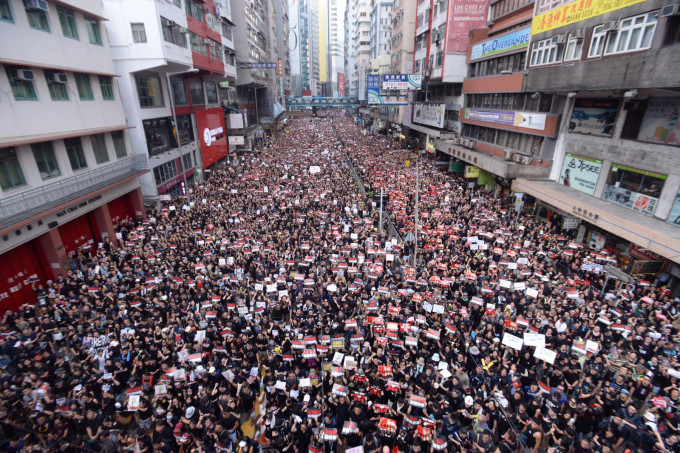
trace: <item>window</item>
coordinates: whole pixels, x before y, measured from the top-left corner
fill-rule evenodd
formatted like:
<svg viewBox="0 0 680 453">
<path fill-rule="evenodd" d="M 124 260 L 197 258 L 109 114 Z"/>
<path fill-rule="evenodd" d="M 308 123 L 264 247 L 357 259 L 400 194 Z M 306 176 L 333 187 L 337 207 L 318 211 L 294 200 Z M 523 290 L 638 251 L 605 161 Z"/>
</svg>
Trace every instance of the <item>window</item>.
<svg viewBox="0 0 680 453">
<path fill-rule="evenodd" d="M 119 159 L 127 156 L 127 152 L 125 144 L 124 133 L 123 131 L 115 131 L 111 133 L 115 151 L 115 156 Z"/>
<path fill-rule="evenodd" d="M 0 20 L 4 21 L 13 22 L 14 22 L 10 6 L 10 1 L 8 0 L 0 0 Z"/>
<path fill-rule="evenodd" d="M 190 91 L 191 99 L 192 104 L 197 104 L 201 105 L 205 104 L 205 102 L 202 82 L 200 80 L 192 79 L 189 82 Z"/>
<path fill-rule="evenodd" d="M 62 31 L 64 36 L 73 39 L 79 40 L 79 37 L 74 13 L 70 10 L 62 8 L 57 8 L 59 20 L 61 25 Z"/>
<path fill-rule="evenodd" d="M 611 54 L 634 51 L 650 48 L 657 22 L 658 12 L 654 12 L 621 20 L 620 26 L 611 32 L 608 38 L 605 54 Z"/>
<path fill-rule="evenodd" d="M 0 187 L 4 190 L 12 189 L 26 184 L 23 172 L 15 148 L 2 148 L 0 151 Z"/>
<path fill-rule="evenodd" d="M 567 43 L 566 48 L 564 59 L 565 61 L 580 60 L 581 58 L 583 46 L 583 40 L 578 38 L 570 38 Z"/>
<path fill-rule="evenodd" d="M 145 120 L 143 122 L 143 126 L 145 133 L 149 155 L 156 155 L 177 146 L 173 132 L 172 121 L 170 118 L 155 118 L 157 119 Z"/>
<path fill-rule="evenodd" d="M 668 175 L 638 169 L 616 164 L 612 164 L 603 196 L 604 199 L 642 214 L 652 216 L 655 210 L 664 185 Z"/>
<path fill-rule="evenodd" d="M 62 78 L 66 74 L 52 71 L 44 71 L 45 76 L 47 81 L 48 88 L 52 100 L 68 100 L 68 85 L 60 79 L 60 75 Z"/>
<path fill-rule="evenodd" d="M 108 152 L 106 148 L 105 138 L 104 134 L 95 134 L 91 136 L 91 142 L 97 164 L 101 164 L 110 161 L 109 157 Z"/>
<path fill-rule="evenodd" d="M 88 33 L 89 41 L 92 44 L 98 45 L 102 45 L 101 33 L 100 30 L 99 21 L 93 18 L 85 17 L 85 22 Z"/>
<path fill-rule="evenodd" d="M 64 142 L 71 167 L 73 171 L 76 171 L 87 167 L 87 162 L 83 150 L 80 138 L 72 138 L 68 139 L 65 139 Z"/>
<path fill-rule="evenodd" d="M 217 84 L 214 82 L 206 82 L 205 86 L 207 99 L 208 104 L 215 104 L 219 102 L 217 92 Z"/>
<path fill-rule="evenodd" d="M 593 31 L 590 45 L 588 53 L 588 58 L 598 57 L 602 55 L 603 50 L 606 37 L 606 32 L 603 25 L 600 25 L 593 28 Z"/>
<path fill-rule="evenodd" d="M 204 38 L 190 31 L 190 37 L 191 47 L 192 51 L 200 53 L 207 56 L 207 50 L 206 46 L 204 42 Z"/>
<path fill-rule="evenodd" d="M 221 30 L 222 36 L 223 36 L 227 39 L 231 40 L 233 39 L 232 34 L 232 28 L 226 21 L 222 21 L 221 24 Z"/>
<path fill-rule="evenodd" d="M 530 66 L 537 66 L 550 64 L 562 61 L 564 46 L 561 44 L 552 42 L 552 39 L 545 39 L 547 40 L 538 41 L 533 45 Z"/>
<path fill-rule="evenodd" d="M 154 175 L 157 185 L 161 184 L 177 176 L 178 174 L 176 161 L 174 160 L 158 166 L 154 168 Z"/>
<path fill-rule="evenodd" d="M 136 75 L 135 78 L 138 95 L 141 107 L 159 107 L 164 105 L 161 87 L 160 79 L 156 76 Z"/>
<path fill-rule="evenodd" d="M 191 119 L 191 115 L 187 114 L 188 115 L 183 115 L 177 116 L 179 135 L 181 144 L 184 145 L 189 143 L 194 140 L 192 123 Z"/>
<path fill-rule="evenodd" d="M 177 105 L 188 105 L 185 87 L 184 80 L 170 80 L 174 104 Z"/>
<path fill-rule="evenodd" d="M 92 89 L 90 83 L 90 78 L 88 74 L 80 74 L 76 73 L 75 76 L 76 84 L 80 100 L 93 100 L 94 98 Z"/>
<path fill-rule="evenodd" d="M 185 8 L 187 13 L 194 18 L 201 22 L 204 22 L 203 9 L 202 2 L 195 0 L 185 0 Z"/>
<path fill-rule="evenodd" d="M 183 166 L 185 170 L 185 171 L 193 167 L 192 159 L 192 155 L 190 153 L 183 156 L 182 157 Z"/>
<path fill-rule="evenodd" d="M 32 79 L 34 78 L 33 73 L 30 69 L 15 67 L 7 67 L 6 71 L 15 100 L 36 100 L 37 98 Z M 25 80 L 30 78 L 32 80 Z"/>
<path fill-rule="evenodd" d="M 108 76 L 99 76 L 99 81 L 103 100 L 114 100 L 114 93 L 112 83 L 112 77 Z"/>
<path fill-rule="evenodd" d="M 60 176 L 61 174 L 51 142 L 41 142 L 43 143 L 32 144 L 31 147 L 40 175 L 43 180 Z"/>
<path fill-rule="evenodd" d="M 666 30 L 663 43 L 664 46 L 677 44 L 680 43 L 680 15 L 676 15 L 667 18 Z"/>
<path fill-rule="evenodd" d="M 436 58 L 435 67 L 437 68 L 441 67 L 443 63 L 443 52 L 439 52 L 436 54 Z"/>
<path fill-rule="evenodd" d="M 131 27 L 133 39 L 133 43 L 146 43 L 147 40 L 144 23 L 131 23 Z"/>
<path fill-rule="evenodd" d="M 29 8 L 24 0 L 26 13 L 30 27 L 39 30 L 43 31 L 50 32 L 49 21 L 48 23 L 47 13 L 44 11 L 39 9 Z"/>
<path fill-rule="evenodd" d="M 180 8 L 181 8 L 181 0 L 173 0 L 174 5 Z"/>
<path fill-rule="evenodd" d="M 184 33 L 182 28 L 175 23 L 161 16 L 163 39 L 167 42 L 169 42 L 184 48 L 187 48 L 186 34 Z"/>
</svg>

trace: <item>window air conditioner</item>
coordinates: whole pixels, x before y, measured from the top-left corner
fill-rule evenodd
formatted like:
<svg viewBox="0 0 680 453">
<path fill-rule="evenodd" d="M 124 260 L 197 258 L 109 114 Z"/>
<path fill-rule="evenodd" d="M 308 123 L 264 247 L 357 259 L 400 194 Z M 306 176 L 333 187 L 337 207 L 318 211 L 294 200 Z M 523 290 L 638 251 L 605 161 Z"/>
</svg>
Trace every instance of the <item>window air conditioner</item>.
<svg viewBox="0 0 680 453">
<path fill-rule="evenodd" d="M 565 42 L 566 40 L 566 35 L 559 35 L 552 37 L 551 42 L 553 44 L 560 44 Z"/>
<path fill-rule="evenodd" d="M 56 73 L 48 73 L 47 76 L 47 81 L 51 83 L 55 83 L 66 84 L 68 83 L 68 78 L 66 74 L 64 73 L 58 72 L 54 72 Z"/>
<path fill-rule="evenodd" d="M 50 9 L 46 0 L 25 0 L 24 4 L 27 8 L 32 9 L 36 9 L 44 11 L 48 11 Z"/>
<path fill-rule="evenodd" d="M 33 71 L 29 69 L 18 69 L 13 71 L 13 75 L 16 79 L 24 81 L 32 81 L 35 79 Z"/>
<path fill-rule="evenodd" d="M 211 45 L 212 41 L 208 38 L 204 38 L 203 42 L 207 45 Z"/>
<path fill-rule="evenodd" d="M 165 19 L 165 24 L 166 26 L 171 28 L 176 26 L 177 25 L 176 22 L 173 21 L 168 19 Z"/>
<path fill-rule="evenodd" d="M 661 10 L 661 14 L 660 12 L 661 17 L 665 17 L 672 16 L 680 14 L 680 4 L 676 3 L 677 4 L 672 4 L 664 6 Z"/>
<path fill-rule="evenodd" d="M 609 31 L 617 29 L 619 25 L 619 22 L 617 21 L 608 21 L 610 22 L 605 22 L 603 25 L 603 30 L 605 31 Z"/>
</svg>

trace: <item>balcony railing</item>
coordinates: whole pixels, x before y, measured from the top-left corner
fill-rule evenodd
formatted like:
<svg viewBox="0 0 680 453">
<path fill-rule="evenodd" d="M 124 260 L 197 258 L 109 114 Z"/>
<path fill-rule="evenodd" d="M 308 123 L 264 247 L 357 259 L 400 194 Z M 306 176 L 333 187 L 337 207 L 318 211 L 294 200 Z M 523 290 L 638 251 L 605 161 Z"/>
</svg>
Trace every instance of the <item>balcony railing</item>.
<svg viewBox="0 0 680 453">
<path fill-rule="evenodd" d="M 147 156 L 136 154 L 107 165 L 32 189 L 26 190 L 16 194 L 7 196 L 0 199 L 0 228 L 5 228 L 29 218 L 36 217 L 41 213 L 115 183 L 129 177 L 143 173 L 149 170 Z"/>
</svg>

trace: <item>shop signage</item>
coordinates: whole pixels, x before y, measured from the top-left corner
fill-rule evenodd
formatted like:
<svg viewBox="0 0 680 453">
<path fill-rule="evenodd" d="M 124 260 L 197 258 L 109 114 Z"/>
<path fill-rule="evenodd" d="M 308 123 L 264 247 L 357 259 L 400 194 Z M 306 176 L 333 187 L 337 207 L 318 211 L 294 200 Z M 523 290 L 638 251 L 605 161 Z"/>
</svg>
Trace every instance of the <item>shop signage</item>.
<svg viewBox="0 0 680 453">
<path fill-rule="evenodd" d="M 619 101 L 607 99 L 580 99 L 575 102 L 569 126 L 569 131 L 578 133 L 603 136 L 611 136 L 613 131 L 614 126 L 619 108 Z"/>
<path fill-rule="evenodd" d="M 70 207 L 56 213 L 56 217 L 61 217 L 65 215 L 76 211 L 98 201 L 102 198 L 102 195 L 98 195 L 93 197 L 74 205 L 70 206 Z"/>
<path fill-rule="evenodd" d="M 487 110 L 466 108 L 464 112 L 464 118 L 468 120 L 473 120 L 496 124 L 511 126 L 528 129 L 540 130 L 544 130 L 547 116 L 546 114 L 514 111 L 505 111 Z"/>
<path fill-rule="evenodd" d="M 469 44 L 469 40 L 470 30 L 483 27 L 487 24 L 488 10 L 490 1 L 486 0 L 449 0 L 449 4 L 448 17 L 452 19 L 447 21 L 446 40 L 445 53 L 462 52 L 466 52 Z"/>
<path fill-rule="evenodd" d="M 464 176 L 469 179 L 476 178 L 480 177 L 479 176 L 479 168 L 474 166 L 466 166 Z"/>
<path fill-rule="evenodd" d="M 654 98 L 649 101 L 642 123 L 640 131 L 638 135 L 638 140 L 673 146 L 680 146 L 680 125 L 678 122 L 678 114 L 680 111 L 680 100 L 672 98 L 658 99 L 660 98 Z"/>
<path fill-rule="evenodd" d="M 672 224 L 678 226 L 680 226 L 680 194 L 679 192 L 675 199 L 675 201 L 671 210 L 670 216 L 669 216 L 667 221 Z"/>
<path fill-rule="evenodd" d="M 566 153 L 560 176 L 559 183 L 588 194 L 593 195 L 598 181 L 603 161 Z"/>
<path fill-rule="evenodd" d="M 509 34 L 482 42 L 472 47 L 470 61 L 473 61 L 491 56 L 496 55 L 515 50 L 526 48 L 529 42 L 531 28 L 528 27 L 523 29 L 515 31 Z"/>
<path fill-rule="evenodd" d="M 413 122 L 421 124 L 428 125 L 438 128 L 443 128 L 445 115 L 445 104 L 413 104 Z"/>
<path fill-rule="evenodd" d="M 534 16 L 532 23 L 531 34 L 535 35 L 589 19 L 595 17 L 640 3 L 646 0 L 576 0 L 562 6 L 538 15 Z"/>
<path fill-rule="evenodd" d="M 582 221 L 580 218 L 572 218 L 564 217 L 563 222 L 562 229 L 565 230 L 569 230 L 578 228 L 578 227 Z"/>
<path fill-rule="evenodd" d="M 233 145 L 244 145 L 245 143 L 244 136 L 229 136 L 228 138 L 228 142 L 230 146 Z"/>
<path fill-rule="evenodd" d="M 420 90 L 422 87 L 422 75 L 389 74 L 382 75 L 382 90 Z"/>
<path fill-rule="evenodd" d="M 209 109 L 196 109 L 196 118 L 197 128 L 200 133 L 202 138 L 201 145 L 201 150 L 203 165 L 205 169 L 228 155 L 228 144 L 225 132 L 224 113 L 222 107 Z"/>
<path fill-rule="evenodd" d="M 277 63 L 277 72 L 279 77 L 282 77 L 283 75 L 283 65 L 282 58 L 278 58 Z"/>
<path fill-rule="evenodd" d="M 338 92 L 340 96 L 341 97 L 345 97 L 345 77 L 344 73 L 338 73 L 337 79 L 338 88 Z"/>
<path fill-rule="evenodd" d="M 390 95 L 379 95 L 374 92 L 370 91 L 368 93 L 368 104 L 373 105 L 408 105 L 408 100 L 407 96 L 399 95 L 392 96 Z"/>
<path fill-rule="evenodd" d="M 617 187 L 613 185 L 607 185 L 603 197 L 606 200 L 645 215 L 652 216 L 658 203 L 658 199 L 645 194 L 632 191 L 621 187 Z"/>
</svg>

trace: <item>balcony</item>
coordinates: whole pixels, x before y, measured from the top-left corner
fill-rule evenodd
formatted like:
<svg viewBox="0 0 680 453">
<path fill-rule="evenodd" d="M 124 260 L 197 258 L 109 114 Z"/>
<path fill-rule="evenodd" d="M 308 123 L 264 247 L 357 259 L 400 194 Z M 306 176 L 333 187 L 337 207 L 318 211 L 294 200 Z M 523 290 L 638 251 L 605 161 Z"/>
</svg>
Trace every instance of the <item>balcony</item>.
<svg viewBox="0 0 680 453">
<path fill-rule="evenodd" d="M 48 184 L 12 195 L 0 199 L 0 230 L 30 218 L 37 218 L 44 212 L 133 176 L 143 174 L 149 170 L 147 156 L 136 154 L 113 163 Z"/>
</svg>

